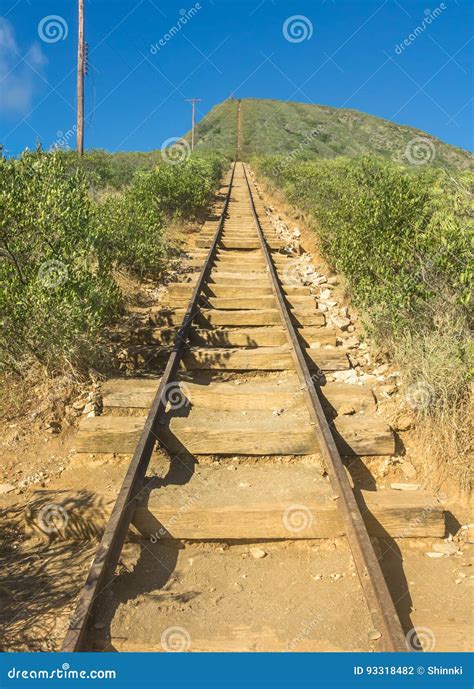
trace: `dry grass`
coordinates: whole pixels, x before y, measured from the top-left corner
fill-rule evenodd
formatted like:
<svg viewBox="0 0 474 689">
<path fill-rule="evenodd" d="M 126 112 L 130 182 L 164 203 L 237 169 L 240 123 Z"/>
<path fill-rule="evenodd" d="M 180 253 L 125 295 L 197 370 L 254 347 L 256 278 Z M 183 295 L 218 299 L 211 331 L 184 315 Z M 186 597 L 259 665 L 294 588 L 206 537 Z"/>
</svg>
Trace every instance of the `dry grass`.
<svg viewBox="0 0 474 689">
<path fill-rule="evenodd" d="M 470 372 L 473 363 L 469 361 L 472 350 L 472 340 L 462 319 L 456 320 L 446 315 L 440 318 L 439 327 L 434 331 L 406 336 L 392 345 L 397 366 L 402 373 L 404 384 L 400 398 L 400 407 L 411 407 L 417 418 L 417 432 L 425 454 L 425 465 L 426 475 L 439 485 L 448 479 L 451 483 L 456 483 L 461 490 L 469 492 L 472 488 L 471 468 L 473 455 L 472 438 L 472 409 L 473 395 Z M 439 314 L 443 313 L 440 303 Z"/>
</svg>

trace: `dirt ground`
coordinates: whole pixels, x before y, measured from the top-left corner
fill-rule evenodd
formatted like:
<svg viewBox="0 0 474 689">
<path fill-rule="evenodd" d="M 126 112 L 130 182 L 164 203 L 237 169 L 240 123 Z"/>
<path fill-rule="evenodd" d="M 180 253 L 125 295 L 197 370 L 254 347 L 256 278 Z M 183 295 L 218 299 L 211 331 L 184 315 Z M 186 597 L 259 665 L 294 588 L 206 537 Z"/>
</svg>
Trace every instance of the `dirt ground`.
<svg viewBox="0 0 474 689">
<path fill-rule="evenodd" d="M 174 644 L 193 651 L 202 648 L 241 650 L 321 651 L 370 650 L 374 647 L 374 635 L 345 540 L 244 543 L 153 543 L 134 534 L 123 552 L 116 579 L 104 593 L 99 624 L 93 639 L 96 649 L 139 650 L 169 650 Z M 2 579 L 0 585 L 0 650 L 58 650 L 78 593 L 97 545 L 96 534 L 90 532 L 72 540 L 36 531 L 28 516 L 33 508 L 50 502 L 50 491 L 79 490 L 78 510 L 103 510 L 104 506 L 95 504 L 95 494 L 114 495 L 128 466 L 127 457 L 75 455 L 74 446 L 76 425 L 87 407 L 100 414 L 100 376 L 86 383 L 68 380 L 61 385 L 35 379 L 33 371 L 28 385 L 16 388 L 14 384 L 2 400 L 2 444 L 0 448 L 0 490 Z M 437 651 L 469 650 L 472 633 L 473 539 L 472 515 L 468 499 L 446 484 L 441 487 L 443 504 L 447 514 L 447 539 L 402 539 L 388 543 L 377 542 L 381 563 L 406 632 L 416 628 L 429 630 L 417 635 L 422 648 Z M 409 480 L 429 487 L 423 469 L 425 458 L 414 427 L 397 430 L 401 454 L 395 458 L 363 458 L 359 466 L 361 476 L 369 476 L 380 487 Z M 146 282 L 130 296 L 130 302 L 144 307 L 161 299 L 166 292 L 162 287 Z M 280 206 L 280 216 L 301 228 L 301 242 L 322 267 L 314 242 L 302 219 L 289 217 L 290 210 Z M 149 470 L 159 477 L 169 468 L 167 455 L 157 453 Z M 380 396 L 379 413 L 391 420 L 393 399 Z M 127 332 L 135 328 L 132 317 L 125 315 L 117 331 Z M 130 370 L 125 357 L 120 358 L 121 340 L 116 347 L 118 371 Z M 372 359 L 367 371 L 384 362 L 383 355 L 369 349 Z M 229 465 L 252 467 L 256 459 L 229 459 Z M 270 466 L 279 466 L 288 460 L 279 458 L 263 459 Z M 342 279 L 335 293 L 344 304 L 344 287 Z M 214 458 L 203 459 L 202 464 L 214 462 Z M 232 381 L 236 374 L 222 374 Z"/>
</svg>

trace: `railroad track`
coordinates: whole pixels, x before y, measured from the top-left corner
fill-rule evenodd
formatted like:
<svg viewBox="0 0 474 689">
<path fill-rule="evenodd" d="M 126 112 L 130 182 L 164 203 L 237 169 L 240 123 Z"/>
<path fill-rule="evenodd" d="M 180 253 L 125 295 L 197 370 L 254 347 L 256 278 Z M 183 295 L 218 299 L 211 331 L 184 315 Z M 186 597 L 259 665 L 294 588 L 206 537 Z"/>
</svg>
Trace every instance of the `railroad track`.
<svg viewBox="0 0 474 689">
<path fill-rule="evenodd" d="M 375 399 L 369 388 L 338 383 L 323 384 L 325 373 L 349 368 L 351 362 L 342 347 L 336 347 L 336 332 L 327 326 L 309 290 L 291 279 L 290 260 L 268 221 L 244 163 L 235 163 L 221 192 L 220 211 L 204 225 L 188 262 L 190 272 L 169 286 L 169 309 L 152 308 L 143 325 L 148 341 L 140 353 L 149 365 L 165 361 L 161 377 L 110 380 L 103 389 L 105 415 L 82 421 L 75 447 L 79 453 L 134 453 L 108 520 L 63 643 L 62 651 L 78 651 L 90 648 L 90 630 L 94 628 L 101 593 L 110 586 L 131 524 L 146 538 L 158 534 L 158 539 L 240 541 L 314 539 L 345 535 L 372 623 L 373 649 L 406 652 L 405 635 L 371 541 L 371 536 L 418 534 L 442 535 L 442 513 L 434 508 L 417 521 L 428 501 L 426 494 L 385 495 L 354 489 L 340 455 L 388 455 L 396 452 L 393 431 L 375 415 Z M 155 491 L 146 479 L 147 471 L 156 447 L 165 448 L 175 465 L 192 459 L 186 484 L 179 486 L 184 498 L 176 500 L 176 490 L 167 497 L 165 481 Z M 225 476 L 226 494 L 222 495 L 222 477 L 228 455 L 261 458 L 250 470 L 261 490 L 242 499 L 230 471 Z M 330 479 L 308 486 L 316 470 L 297 462 L 303 456 L 321 457 Z M 296 505 L 312 516 L 303 527 L 293 528 L 285 523 L 287 507 Z M 186 502 L 186 491 L 195 481 L 208 498 Z M 293 458 L 277 468 L 266 465 L 267 457 Z M 356 414 L 337 416 L 337 409 L 349 400 Z M 265 482 L 273 471 L 280 488 L 265 490 Z M 285 487 L 291 474 L 291 490 Z M 187 509 L 177 507 L 185 501 Z"/>
</svg>

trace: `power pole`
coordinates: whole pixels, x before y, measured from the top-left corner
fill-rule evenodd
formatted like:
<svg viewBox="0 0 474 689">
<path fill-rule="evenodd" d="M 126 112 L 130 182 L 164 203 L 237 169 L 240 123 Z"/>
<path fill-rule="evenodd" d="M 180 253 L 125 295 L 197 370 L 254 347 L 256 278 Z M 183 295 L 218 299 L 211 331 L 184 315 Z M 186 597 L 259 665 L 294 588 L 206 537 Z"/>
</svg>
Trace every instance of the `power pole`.
<svg viewBox="0 0 474 689">
<path fill-rule="evenodd" d="M 84 135 L 84 47 L 84 0 L 78 0 L 78 53 L 77 76 L 77 153 L 81 156 L 83 155 Z"/>
<path fill-rule="evenodd" d="M 186 99 L 186 101 L 191 103 L 192 105 L 192 133 L 191 146 L 191 150 L 194 150 L 195 134 L 195 104 L 202 101 L 202 99 L 198 98 L 194 98 L 190 99 Z"/>
</svg>

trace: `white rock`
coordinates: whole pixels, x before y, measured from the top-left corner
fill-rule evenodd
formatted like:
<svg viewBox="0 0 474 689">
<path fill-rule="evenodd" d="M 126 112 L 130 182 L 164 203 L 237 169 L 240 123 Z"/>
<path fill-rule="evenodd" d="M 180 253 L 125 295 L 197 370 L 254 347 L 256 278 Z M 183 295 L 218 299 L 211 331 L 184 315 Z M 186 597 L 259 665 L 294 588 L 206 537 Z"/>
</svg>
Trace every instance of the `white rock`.
<svg viewBox="0 0 474 689">
<path fill-rule="evenodd" d="M 419 484 L 399 483 L 392 483 L 390 487 L 395 490 L 410 491 L 415 491 L 420 489 L 420 485 Z"/>
<path fill-rule="evenodd" d="M 332 318 L 332 322 L 338 327 L 342 330 L 343 330 L 347 329 L 350 324 L 350 319 L 339 316 L 335 316 Z"/>
<path fill-rule="evenodd" d="M 250 549 L 250 553 L 254 559 L 262 559 L 266 557 L 267 555 L 266 551 L 260 548 L 255 547 Z"/>
<path fill-rule="evenodd" d="M 335 380 L 345 382 L 357 382 L 358 377 L 356 371 L 353 369 L 346 369 L 348 370 L 338 371 L 334 372 L 333 376 Z"/>
<path fill-rule="evenodd" d="M 320 299 L 325 300 L 330 299 L 331 295 L 331 290 L 324 288 L 325 289 L 321 289 L 319 296 Z"/>
<path fill-rule="evenodd" d="M 425 553 L 427 557 L 429 557 L 433 559 L 441 558 L 444 557 L 444 554 L 439 552 L 428 552 L 426 553 Z"/>
<path fill-rule="evenodd" d="M 380 631 L 373 629 L 375 630 L 370 631 L 368 635 L 369 640 L 373 640 L 374 641 L 379 639 L 382 635 Z"/>
<path fill-rule="evenodd" d="M 330 276 L 327 281 L 328 281 L 328 284 L 333 285 L 337 285 L 339 284 L 339 280 L 337 276 Z"/>
</svg>

